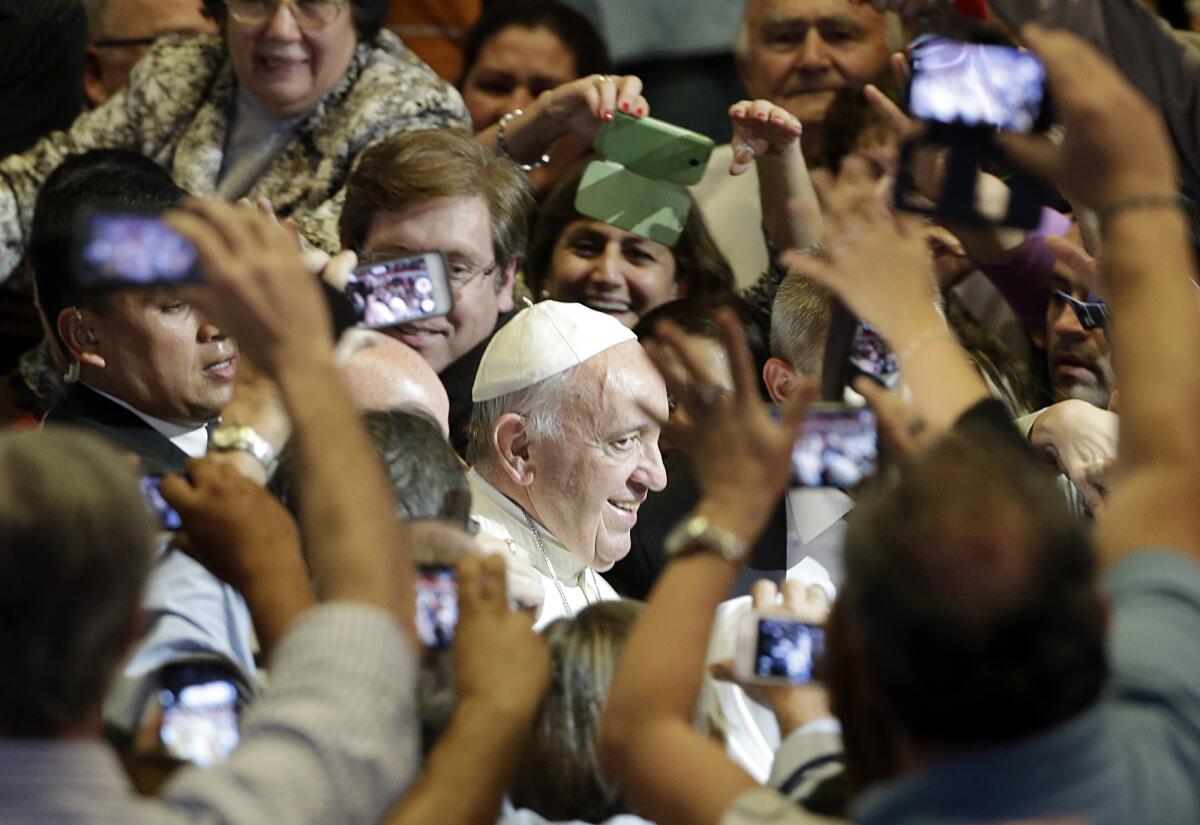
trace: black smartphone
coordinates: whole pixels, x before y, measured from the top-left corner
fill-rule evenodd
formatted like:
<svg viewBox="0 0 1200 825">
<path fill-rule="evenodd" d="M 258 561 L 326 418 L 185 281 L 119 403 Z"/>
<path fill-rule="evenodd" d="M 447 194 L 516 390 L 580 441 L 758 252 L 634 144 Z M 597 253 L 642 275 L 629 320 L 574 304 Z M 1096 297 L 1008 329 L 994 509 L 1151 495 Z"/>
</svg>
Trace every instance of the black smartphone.
<svg viewBox="0 0 1200 825">
<path fill-rule="evenodd" d="M 121 288 L 133 286 L 169 286 L 195 284 L 201 280 L 194 246 L 165 223 L 160 215 L 131 212 L 89 212 L 80 216 L 75 234 L 73 275 L 78 284 L 91 288 Z"/>
<path fill-rule="evenodd" d="M 154 523 L 167 531 L 175 531 L 182 528 L 182 521 L 179 515 L 162 496 L 160 488 L 163 477 L 161 474 L 152 474 L 141 477 L 140 482 L 140 488 L 145 503 Z"/>
<path fill-rule="evenodd" d="M 445 257 L 436 251 L 358 266 L 351 274 L 345 286 L 345 291 L 357 318 L 357 326 L 373 329 L 395 326 L 427 318 L 447 315 L 453 307 L 453 300 L 448 278 L 449 270 Z"/>
<path fill-rule="evenodd" d="M 911 49 L 912 74 L 909 90 L 909 110 L 914 117 L 940 124 L 975 129 L 1002 130 L 1025 133 L 1043 130 L 1049 126 L 1049 110 L 1045 86 L 1046 71 L 1039 58 L 1031 52 L 1001 45 L 967 42 L 938 37 L 929 37 L 916 40 Z"/>
<path fill-rule="evenodd" d="M 876 472 L 879 457 L 877 427 L 874 413 L 868 407 L 857 407 L 842 403 L 813 404 L 808 414 L 803 432 L 795 444 L 792 452 L 793 486 L 814 488 L 827 487 L 846 489 L 854 488 Z"/>
<path fill-rule="evenodd" d="M 210 767 L 225 761 L 239 743 L 237 672 L 230 666 L 215 664 L 175 664 L 164 667 L 160 676 L 162 717 L 160 739 L 170 755 L 203 767 Z"/>
<path fill-rule="evenodd" d="M 822 626 L 805 622 L 786 616 L 752 612 L 744 617 L 740 626 L 735 658 L 735 672 L 741 680 L 755 683 L 798 685 L 824 679 L 825 633 Z"/>
<path fill-rule="evenodd" d="M 431 649 L 444 649 L 452 646 L 458 619 L 458 585 L 454 569 L 446 565 L 418 565 L 416 581 L 416 611 L 415 622 L 418 636 L 424 646 Z"/>
</svg>

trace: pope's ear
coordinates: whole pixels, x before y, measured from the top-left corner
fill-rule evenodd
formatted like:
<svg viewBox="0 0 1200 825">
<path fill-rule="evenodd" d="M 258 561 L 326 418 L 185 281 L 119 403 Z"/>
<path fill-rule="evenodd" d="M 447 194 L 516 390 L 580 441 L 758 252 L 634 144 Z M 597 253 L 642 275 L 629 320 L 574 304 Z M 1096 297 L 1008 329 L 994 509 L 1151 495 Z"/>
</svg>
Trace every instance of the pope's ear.
<svg viewBox="0 0 1200 825">
<path fill-rule="evenodd" d="M 528 423 L 524 417 L 516 413 L 506 413 L 499 418 L 493 426 L 492 443 L 497 460 L 504 473 L 515 483 L 521 486 L 531 485 L 534 479 L 533 465 L 529 454 L 530 441 Z"/>
</svg>

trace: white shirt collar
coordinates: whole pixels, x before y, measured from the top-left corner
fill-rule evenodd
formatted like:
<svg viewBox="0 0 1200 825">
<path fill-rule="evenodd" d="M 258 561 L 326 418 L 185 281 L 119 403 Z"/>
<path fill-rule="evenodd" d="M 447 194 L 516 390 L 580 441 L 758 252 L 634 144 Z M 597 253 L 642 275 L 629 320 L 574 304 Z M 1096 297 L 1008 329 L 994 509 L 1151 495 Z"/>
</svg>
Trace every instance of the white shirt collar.
<svg viewBox="0 0 1200 825">
<path fill-rule="evenodd" d="M 472 469 L 468 474 L 468 480 L 473 489 L 472 514 L 496 520 L 498 516 L 503 516 L 504 525 L 515 542 L 520 537 L 529 536 L 528 540 L 520 541 L 534 567 L 547 576 L 551 574 L 537 546 L 524 546 L 535 541 L 526 519 L 524 510 Z M 587 565 L 573 553 L 548 529 L 531 517 L 556 573 L 564 584 L 570 586 L 582 586 Z"/>
<path fill-rule="evenodd" d="M 191 458 L 202 458 L 207 454 L 208 438 L 207 426 L 192 428 L 172 423 L 144 413 L 122 400 L 100 390 L 89 384 L 85 384 L 90 390 L 133 413 L 143 420 L 152 428 L 167 439 Z"/>
</svg>

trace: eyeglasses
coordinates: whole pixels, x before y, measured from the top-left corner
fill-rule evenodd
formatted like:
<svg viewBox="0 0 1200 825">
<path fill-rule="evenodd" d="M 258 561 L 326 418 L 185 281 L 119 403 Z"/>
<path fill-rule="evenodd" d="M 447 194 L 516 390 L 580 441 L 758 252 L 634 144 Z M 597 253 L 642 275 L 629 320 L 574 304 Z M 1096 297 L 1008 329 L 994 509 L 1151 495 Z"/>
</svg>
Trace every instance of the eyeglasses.
<svg viewBox="0 0 1200 825">
<path fill-rule="evenodd" d="M 486 265 L 449 260 L 449 270 L 447 274 L 447 280 L 452 292 L 456 297 L 460 297 L 470 283 L 481 276 L 487 277 L 493 274 L 499 266 L 499 262 L 495 260 Z M 390 251 L 370 253 L 359 253 L 359 259 L 360 265 L 371 265 L 381 263 L 412 254 L 406 252 Z"/>
<path fill-rule="evenodd" d="M 300 28 L 307 30 L 324 28 L 336 19 L 346 4 L 345 0 L 226 0 L 226 6 L 231 17 L 239 23 L 254 26 L 263 24 L 273 18 L 282 2 L 287 4 L 295 21 Z"/>
</svg>

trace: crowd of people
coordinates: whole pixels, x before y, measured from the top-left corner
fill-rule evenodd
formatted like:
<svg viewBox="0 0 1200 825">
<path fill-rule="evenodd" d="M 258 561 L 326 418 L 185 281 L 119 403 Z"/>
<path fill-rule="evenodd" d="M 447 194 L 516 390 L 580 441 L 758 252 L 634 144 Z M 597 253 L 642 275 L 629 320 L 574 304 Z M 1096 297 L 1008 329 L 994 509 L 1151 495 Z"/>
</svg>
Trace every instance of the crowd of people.
<svg viewBox="0 0 1200 825">
<path fill-rule="evenodd" d="M 7 114 L 0 170 L 0 734 L 0 821 L 7 823 L 346 823 L 350 825 L 743 825 L 1194 824 L 1200 818 L 1200 434 L 1189 414 L 1200 399 L 1200 225 L 1191 196 L 1200 190 L 1200 44 L 1182 6 L 1118 0 L 748 0 L 731 42 L 746 99 L 726 101 L 728 135 L 691 187 L 656 180 L 617 195 L 676 227 L 670 238 L 587 206 L 596 145 L 614 121 L 655 126 L 642 78 L 611 58 L 638 50 L 599 34 L 623 30 L 596 4 L 533 0 L 482 2 L 439 76 L 389 28 L 403 0 L 40 0 L 0 6 L 17 61 L 0 61 Z M 1015 50 L 1028 84 L 1044 75 L 1049 128 L 947 130 L 915 119 L 905 102 L 912 44 L 932 35 Z M 1011 219 L 1031 191 L 1040 199 L 1032 221 Z M 941 207 L 965 191 L 972 219 Z M 956 140 L 991 159 L 964 166 Z M 930 206 L 914 215 L 901 189 Z"/>
</svg>

